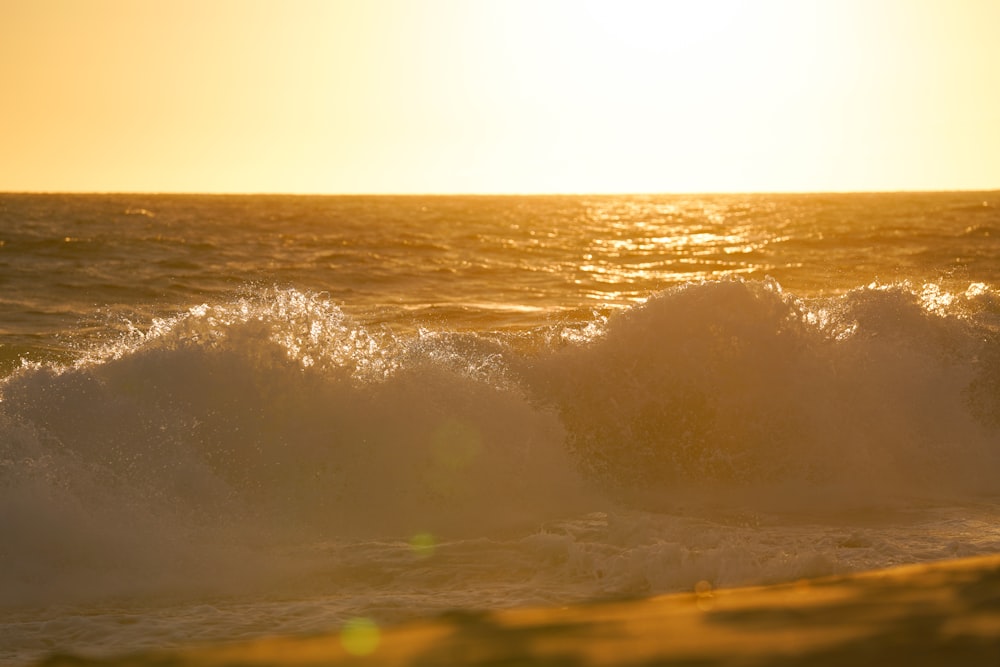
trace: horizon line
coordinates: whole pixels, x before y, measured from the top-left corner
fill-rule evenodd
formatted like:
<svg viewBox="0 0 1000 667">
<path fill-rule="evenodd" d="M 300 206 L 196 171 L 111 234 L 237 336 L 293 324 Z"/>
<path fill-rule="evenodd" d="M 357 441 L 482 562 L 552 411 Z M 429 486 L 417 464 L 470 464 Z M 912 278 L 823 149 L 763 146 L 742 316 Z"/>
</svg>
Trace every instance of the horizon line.
<svg viewBox="0 0 1000 667">
<path fill-rule="evenodd" d="M 756 195 L 836 195 L 859 194 L 911 194 L 1000 192 L 1000 186 L 991 188 L 890 189 L 798 190 L 753 190 L 655 191 L 584 191 L 520 192 L 458 191 L 450 192 L 393 192 L 389 191 L 331 192 L 261 191 L 120 190 L 33 190 L 0 190 L 0 195 L 102 195 L 177 196 L 269 196 L 310 197 L 498 197 L 621 196 L 712 196 L 735 195 L 743 196 Z"/>
</svg>

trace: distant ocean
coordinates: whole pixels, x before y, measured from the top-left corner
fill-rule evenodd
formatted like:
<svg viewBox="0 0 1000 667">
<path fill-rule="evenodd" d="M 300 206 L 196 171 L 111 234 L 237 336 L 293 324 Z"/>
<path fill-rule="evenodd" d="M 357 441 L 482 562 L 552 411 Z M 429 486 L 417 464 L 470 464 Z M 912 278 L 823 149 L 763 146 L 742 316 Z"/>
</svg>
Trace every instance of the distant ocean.
<svg viewBox="0 0 1000 667">
<path fill-rule="evenodd" d="M 716 586 L 774 583 L 901 564 L 1000 552 L 1000 192 L 813 195 L 370 197 L 0 194 L 0 663 L 24 664 L 58 651 L 94 656 L 270 635 L 333 631 L 347 623 L 389 624 L 455 609 L 491 609 L 693 590 L 701 581 Z"/>
</svg>

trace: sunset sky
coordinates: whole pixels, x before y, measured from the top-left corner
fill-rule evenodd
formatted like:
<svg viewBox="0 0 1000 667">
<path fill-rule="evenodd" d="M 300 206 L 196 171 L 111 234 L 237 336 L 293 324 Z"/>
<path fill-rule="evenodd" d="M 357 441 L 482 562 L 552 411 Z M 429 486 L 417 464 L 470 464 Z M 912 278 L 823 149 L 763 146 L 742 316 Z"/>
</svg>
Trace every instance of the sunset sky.
<svg viewBox="0 0 1000 667">
<path fill-rule="evenodd" d="M 1000 2 L 994 0 L 52 0 L 0 0 L 0 191 L 399 193 L 667 192 L 1000 189 Z"/>
</svg>

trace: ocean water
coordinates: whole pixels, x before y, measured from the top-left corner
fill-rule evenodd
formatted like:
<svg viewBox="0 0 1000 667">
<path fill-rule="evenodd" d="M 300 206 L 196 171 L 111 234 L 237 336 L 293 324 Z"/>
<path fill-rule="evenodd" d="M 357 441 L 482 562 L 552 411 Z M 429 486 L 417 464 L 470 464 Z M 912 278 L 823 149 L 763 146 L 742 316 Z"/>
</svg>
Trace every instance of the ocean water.
<svg viewBox="0 0 1000 667">
<path fill-rule="evenodd" d="M 92 656 L 270 635 L 333 631 L 359 618 L 381 626 L 450 610 L 549 605 L 724 586 L 763 584 L 924 561 L 1000 552 L 1000 192 L 806 195 L 467 197 L 350 197 L 1 194 L 0 217 L 0 663 L 23 665 L 57 651 Z"/>
</svg>

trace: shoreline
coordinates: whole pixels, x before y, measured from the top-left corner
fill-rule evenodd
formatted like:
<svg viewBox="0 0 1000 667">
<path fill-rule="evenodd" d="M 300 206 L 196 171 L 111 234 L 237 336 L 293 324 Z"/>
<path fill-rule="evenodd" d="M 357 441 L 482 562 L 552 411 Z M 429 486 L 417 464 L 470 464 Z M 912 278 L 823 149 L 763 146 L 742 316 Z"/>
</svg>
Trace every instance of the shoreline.
<svg viewBox="0 0 1000 667">
<path fill-rule="evenodd" d="M 363 624 L 319 635 L 282 637 L 133 654 L 104 659 L 57 655 L 36 663 L 39 667 L 100 666 L 243 667 L 338 665 L 637 665 L 991 665 L 1000 665 L 1000 554 L 935 562 L 766 586 L 713 590 L 705 583 L 695 592 L 625 600 L 582 603 L 563 607 L 514 609 L 484 612 L 458 611 L 382 629 Z"/>
</svg>

